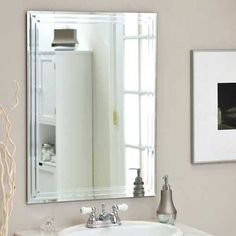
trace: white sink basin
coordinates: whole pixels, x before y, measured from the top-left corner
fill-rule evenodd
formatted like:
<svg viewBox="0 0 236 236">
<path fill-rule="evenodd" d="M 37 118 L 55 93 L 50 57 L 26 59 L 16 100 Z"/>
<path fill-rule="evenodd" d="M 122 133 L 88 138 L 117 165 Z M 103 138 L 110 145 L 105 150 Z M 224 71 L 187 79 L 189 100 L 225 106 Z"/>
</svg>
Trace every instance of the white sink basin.
<svg viewBox="0 0 236 236">
<path fill-rule="evenodd" d="M 83 225 L 74 226 L 63 230 L 57 235 L 59 236 L 113 236 L 182 236 L 184 235 L 182 231 L 174 226 L 159 223 L 142 221 L 122 221 L 122 225 L 103 228 L 100 228 L 90 229 Z"/>
</svg>

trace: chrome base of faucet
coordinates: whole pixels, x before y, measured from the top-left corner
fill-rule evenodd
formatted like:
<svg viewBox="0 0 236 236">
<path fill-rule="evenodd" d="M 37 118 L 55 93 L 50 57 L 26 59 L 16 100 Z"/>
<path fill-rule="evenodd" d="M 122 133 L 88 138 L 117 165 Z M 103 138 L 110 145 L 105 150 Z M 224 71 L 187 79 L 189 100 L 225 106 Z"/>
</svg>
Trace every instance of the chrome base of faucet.
<svg viewBox="0 0 236 236">
<path fill-rule="evenodd" d="M 99 216 L 100 217 L 96 217 L 96 209 L 93 205 L 93 207 L 82 207 L 80 210 L 81 213 L 84 214 L 90 213 L 90 215 L 87 221 L 86 226 L 88 228 L 99 228 L 108 227 L 117 226 L 121 225 L 121 221 L 118 214 L 118 210 L 122 210 L 124 211 L 128 209 L 128 205 L 127 204 L 113 205 L 112 208 L 112 212 L 110 213 L 106 213 L 105 209 L 105 205 L 103 202 L 102 207 L 102 211 Z"/>
<path fill-rule="evenodd" d="M 117 223 L 111 223 L 111 221 L 107 220 L 109 221 L 106 221 L 102 220 L 104 221 L 98 220 L 94 221 L 96 222 L 92 222 L 90 223 L 89 221 L 86 225 L 86 227 L 91 228 L 101 228 L 106 227 L 117 226 L 121 225 L 121 222 Z"/>
</svg>

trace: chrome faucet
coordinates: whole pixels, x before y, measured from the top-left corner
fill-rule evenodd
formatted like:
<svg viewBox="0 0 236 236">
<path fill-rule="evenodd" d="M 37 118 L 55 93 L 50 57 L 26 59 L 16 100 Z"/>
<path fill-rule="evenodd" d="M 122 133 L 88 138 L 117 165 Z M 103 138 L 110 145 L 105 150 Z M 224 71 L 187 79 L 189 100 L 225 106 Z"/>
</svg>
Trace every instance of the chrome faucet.
<svg viewBox="0 0 236 236">
<path fill-rule="evenodd" d="M 112 212 L 110 213 L 106 213 L 105 206 L 104 202 L 102 205 L 102 210 L 97 219 L 96 216 L 96 208 L 94 207 L 82 207 L 79 211 L 83 214 L 87 214 L 89 213 L 90 215 L 87 221 L 86 226 L 89 228 L 94 228 L 107 227 L 112 226 L 121 225 L 121 221 L 118 214 L 118 211 L 125 211 L 128 209 L 128 205 L 127 204 L 115 205 L 112 206 Z"/>
</svg>

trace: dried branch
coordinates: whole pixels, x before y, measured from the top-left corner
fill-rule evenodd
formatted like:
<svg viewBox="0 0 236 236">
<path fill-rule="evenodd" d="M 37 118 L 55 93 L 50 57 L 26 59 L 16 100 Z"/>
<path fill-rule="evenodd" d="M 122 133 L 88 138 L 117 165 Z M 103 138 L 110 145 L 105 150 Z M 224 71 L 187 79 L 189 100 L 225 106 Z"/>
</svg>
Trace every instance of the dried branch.
<svg viewBox="0 0 236 236">
<path fill-rule="evenodd" d="M 9 218 L 12 212 L 13 208 L 13 199 L 15 192 L 16 170 L 16 145 L 12 139 L 11 134 L 12 124 L 10 118 L 11 113 L 15 110 L 19 103 L 19 97 L 20 87 L 18 81 L 14 81 L 16 84 L 15 101 L 15 105 L 7 111 L 0 103 L 0 118 L 2 117 L 3 126 L 3 130 L 4 136 L 2 141 L 0 141 L 0 191 L 2 199 L 0 211 L 2 211 L 2 220 L 0 230 L 0 236 L 7 236 L 8 232 Z"/>
</svg>

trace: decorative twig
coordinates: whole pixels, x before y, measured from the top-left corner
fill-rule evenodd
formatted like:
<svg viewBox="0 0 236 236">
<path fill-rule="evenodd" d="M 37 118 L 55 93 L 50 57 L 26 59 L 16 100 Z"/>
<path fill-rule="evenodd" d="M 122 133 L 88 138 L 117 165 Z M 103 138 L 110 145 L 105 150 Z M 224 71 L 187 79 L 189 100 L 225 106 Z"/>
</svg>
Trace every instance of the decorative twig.
<svg viewBox="0 0 236 236">
<path fill-rule="evenodd" d="M 16 84 L 15 101 L 15 105 L 7 111 L 0 103 L 0 118 L 3 117 L 3 132 L 4 136 L 2 141 L 0 141 L 0 196 L 2 199 L 0 202 L 2 203 L 0 208 L 2 217 L 2 220 L 0 230 L 0 236 L 7 236 L 8 232 L 9 218 L 12 212 L 13 208 L 13 199 L 15 192 L 16 168 L 16 155 L 15 157 L 16 150 L 16 146 L 11 137 L 11 132 L 12 124 L 10 118 L 11 113 L 15 110 L 19 103 L 19 95 L 20 87 L 18 81 L 14 81 Z"/>
</svg>

